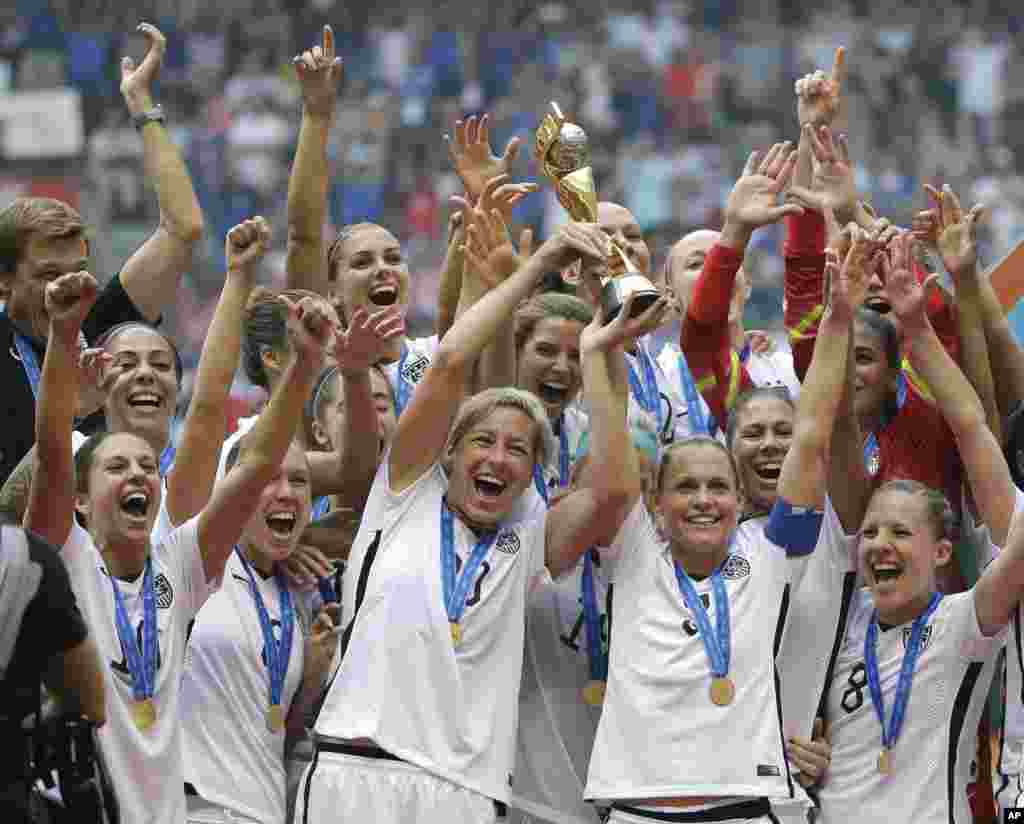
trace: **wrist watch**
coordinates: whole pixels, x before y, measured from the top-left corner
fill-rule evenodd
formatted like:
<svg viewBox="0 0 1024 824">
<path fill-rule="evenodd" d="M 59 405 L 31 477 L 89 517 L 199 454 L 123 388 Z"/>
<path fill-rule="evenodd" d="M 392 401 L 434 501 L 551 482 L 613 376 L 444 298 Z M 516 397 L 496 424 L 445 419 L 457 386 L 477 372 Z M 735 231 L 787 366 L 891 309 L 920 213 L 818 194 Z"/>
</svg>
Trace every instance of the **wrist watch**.
<svg viewBox="0 0 1024 824">
<path fill-rule="evenodd" d="M 136 130 L 141 131 L 145 125 L 151 122 L 165 123 L 166 117 L 163 108 L 158 104 L 148 110 L 132 116 L 132 122 Z"/>
</svg>

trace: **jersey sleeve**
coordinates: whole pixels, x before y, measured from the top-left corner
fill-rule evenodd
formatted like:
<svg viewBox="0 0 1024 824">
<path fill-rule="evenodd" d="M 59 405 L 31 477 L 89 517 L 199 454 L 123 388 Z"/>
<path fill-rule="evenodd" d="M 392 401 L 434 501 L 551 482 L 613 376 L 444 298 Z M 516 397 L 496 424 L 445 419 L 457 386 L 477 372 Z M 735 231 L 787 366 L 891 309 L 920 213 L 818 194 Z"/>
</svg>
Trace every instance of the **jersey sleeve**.
<svg viewBox="0 0 1024 824">
<path fill-rule="evenodd" d="M 164 539 L 157 549 L 161 554 L 161 560 L 170 568 L 183 586 L 190 621 L 196 615 L 206 600 L 219 586 L 219 581 L 207 581 L 198 534 L 200 514 L 174 529 Z"/>
<path fill-rule="evenodd" d="M 602 564 L 607 562 L 609 567 L 609 580 L 614 583 L 619 582 L 637 569 L 645 552 L 649 552 L 652 546 L 660 543 L 660 539 L 642 497 L 636 503 L 621 527 L 610 547 L 601 553 Z"/>
<path fill-rule="evenodd" d="M 978 622 L 975 599 L 975 587 L 967 591 L 945 596 L 947 616 L 953 635 L 954 648 L 963 659 L 974 661 L 985 661 L 996 655 L 1005 643 L 1008 635 L 1008 628 L 1004 627 L 990 638 L 984 635 Z"/>
<path fill-rule="evenodd" d="M 723 423 L 727 418 L 728 412 L 740 391 L 750 385 L 750 379 L 737 354 L 733 351 L 729 337 L 728 314 L 737 272 L 742 264 L 742 254 L 726 246 L 715 244 L 706 258 L 684 318 L 680 342 L 698 389 L 717 420 Z"/>
<path fill-rule="evenodd" d="M 819 323 L 824 310 L 823 299 L 823 277 L 825 260 L 826 230 L 824 218 L 816 212 L 807 209 L 803 215 L 793 215 L 785 218 L 787 230 L 784 248 L 784 321 L 790 340 L 796 374 L 802 380 L 810 364 Z"/>
</svg>

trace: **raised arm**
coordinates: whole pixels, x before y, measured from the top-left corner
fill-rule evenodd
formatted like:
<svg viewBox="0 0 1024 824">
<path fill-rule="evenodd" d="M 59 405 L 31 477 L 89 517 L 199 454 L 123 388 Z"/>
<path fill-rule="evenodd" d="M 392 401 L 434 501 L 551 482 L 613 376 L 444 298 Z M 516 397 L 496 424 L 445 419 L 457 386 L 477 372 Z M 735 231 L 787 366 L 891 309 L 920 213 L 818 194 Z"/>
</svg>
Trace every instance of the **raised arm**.
<svg viewBox="0 0 1024 824">
<path fill-rule="evenodd" d="M 977 393 L 985 411 L 987 423 L 999 442 L 1003 443 L 1002 430 L 1002 417 L 998 407 L 985 329 L 982 287 L 982 278 L 978 270 L 976 228 L 982 213 L 982 206 L 976 205 L 964 216 L 958 198 L 948 186 L 939 191 L 930 186 L 925 186 L 936 208 L 939 230 L 937 245 L 943 264 L 953 280 L 956 294 L 956 315 L 959 344 L 960 363 L 965 375 Z"/>
<path fill-rule="evenodd" d="M 639 317 L 631 320 L 629 302 L 610 324 L 604 325 L 603 312 L 599 310 L 581 335 L 583 389 L 588 404 L 593 484 L 566 495 L 549 511 L 546 523 L 546 566 L 555 578 L 573 568 L 584 551 L 595 544 L 610 545 L 641 493 L 641 483 L 635 453 L 627 423 L 629 389 L 624 350 L 625 345 L 658 328 L 669 306 L 668 297 L 662 296 Z M 600 280 L 595 278 L 590 283 L 596 304 L 600 306 Z"/>
<path fill-rule="evenodd" d="M 99 294 L 96 280 L 87 271 L 65 274 L 46 286 L 45 307 L 50 323 L 47 348 L 40 379 L 36 413 L 36 463 L 24 525 L 57 547 L 63 547 L 71 530 L 75 501 L 75 475 L 72 450 L 72 432 L 80 382 L 79 359 L 80 355 L 79 336 L 82 323 Z"/>
<path fill-rule="evenodd" d="M 719 241 L 705 258 L 704 266 L 688 302 L 681 332 L 680 346 L 708 404 L 719 421 L 725 421 L 736 393 L 731 389 L 750 381 L 738 357 L 734 357 L 729 326 L 729 313 L 736 277 L 752 234 L 758 228 L 775 222 L 790 214 L 802 214 L 803 208 L 796 204 L 778 205 L 778 197 L 792 174 L 796 157 L 789 142 L 774 145 L 762 159 L 759 152 L 752 153 L 726 204 L 724 226 Z"/>
<path fill-rule="evenodd" d="M 926 312 L 926 286 L 919 283 L 911 271 L 912 253 L 912 237 L 906 232 L 890 245 L 892 262 L 886 265 L 887 294 L 903 331 L 906 353 L 912 366 L 930 388 L 937 406 L 953 433 L 981 516 L 990 529 L 993 542 L 1002 546 L 1008 533 L 1013 514 L 1016 494 L 998 442 L 987 424 L 984 410 L 976 392 L 946 351 L 931 325 Z"/>
<path fill-rule="evenodd" d="M 346 329 L 337 335 L 335 343 L 335 357 L 342 383 L 345 413 L 337 416 L 340 431 L 333 433 L 334 452 L 308 452 L 314 495 L 341 495 L 340 506 L 361 511 L 369 492 L 379 463 L 379 444 L 376 436 L 378 416 L 372 390 L 370 368 L 386 353 L 389 342 L 402 336 L 405 330 L 401 309 L 393 306 L 370 315 L 363 307 L 357 309 Z"/>
<path fill-rule="evenodd" d="M 142 315 L 151 322 L 157 322 L 165 308 L 173 304 L 182 274 L 190 267 L 194 248 L 203 232 L 203 215 L 184 161 L 163 123 L 151 120 L 140 127 L 143 144 L 145 176 L 156 188 L 160 212 L 160 222 L 155 232 L 124 264 L 120 276 L 122 286 Z M 149 50 L 137 69 L 131 58 L 125 57 L 121 64 L 121 92 L 133 119 L 154 110 L 151 88 L 158 75 L 166 47 L 166 39 L 156 27 L 144 22 L 137 28 L 149 40 Z"/>
<path fill-rule="evenodd" d="M 226 406 L 239 360 L 245 307 L 252 289 L 257 267 L 269 244 L 271 228 L 261 216 L 234 226 L 227 234 L 225 248 L 228 270 L 220 297 L 204 343 L 198 367 L 195 387 L 178 447 L 174 466 L 167 478 L 167 510 L 173 524 L 182 524 L 200 511 L 210 499 L 218 467 L 219 453 L 209 445 L 224 442 L 227 428 Z"/>
<path fill-rule="evenodd" d="M 437 461 L 446 443 L 451 424 L 464 396 L 479 354 L 513 313 L 520 302 L 529 296 L 547 271 L 560 268 L 581 257 L 590 260 L 603 260 L 607 251 L 607 240 L 595 224 L 576 224 L 565 225 L 550 239 L 514 274 L 487 294 L 458 319 L 440 344 L 432 364 L 416 389 L 410 404 L 401 417 L 389 457 L 389 474 L 392 491 L 400 492 L 409 486 Z M 497 209 L 488 215 L 477 209 L 472 218 L 465 254 L 470 265 L 484 267 L 487 262 L 479 256 L 482 245 L 474 238 L 496 231 L 503 221 Z"/>
<path fill-rule="evenodd" d="M 462 249 L 465 241 L 464 230 L 464 212 L 460 209 L 454 209 L 449 219 L 448 230 L 448 246 L 442 267 L 438 298 L 438 311 L 435 326 L 435 333 L 439 339 L 443 338 L 455 320 L 462 287 L 464 260 Z"/>
<path fill-rule="evenodd" d="M 295 158 L 289 181 L 287 199 L 288 230 L 286 260 L 286 282 L 288 288 L 309 290 L 327 296 L 327 271 L 323 235 L 323 229 L 327 214 L 327 199 L 329 180 L 327 146 L 334 119 L 338 88 L 342 75 L 341 59 L 336 56 L 333 31 L 328 24 L 323 30 L 322 45 L 314 47 L 293 60 L 303 99 L 303 112 Z"/>
<path fill-rule="evenodd" d="M 845 258 L 841 263 L 833 250 L 827 253 L 825 276 L 830 285 L 829 301 L 822 317 L 820 332 L 797 405 L 792 442 L 783 464 L 779 482 L 779 497 L 794 506 L 821 509 L 826 488 L 831 439 L 847 376 L 847 362 L 853 317 L 866 292 L 868 242 L 865 233 L 858 227 L 851 227 L 852 243 Z"/>
<path fill-rule="evenodd" d="M 257 505 L 260 494 L 279 468 L 295 435 L 305 402 L 319 373 L 325 348 L 331 333 L 331 325 L 320 305 L 311 298 L 305 298 L 298 304 L 289 304 L 288 325 L 293 354 L 280 382 L 250 433 L 246 435 L 245 446 L 235 467 L 215 487 L 210 501 L 199 516 L 199 541 L 207 579 L 214 580 L 221 576 L 225 562 Z"/>
</svg>

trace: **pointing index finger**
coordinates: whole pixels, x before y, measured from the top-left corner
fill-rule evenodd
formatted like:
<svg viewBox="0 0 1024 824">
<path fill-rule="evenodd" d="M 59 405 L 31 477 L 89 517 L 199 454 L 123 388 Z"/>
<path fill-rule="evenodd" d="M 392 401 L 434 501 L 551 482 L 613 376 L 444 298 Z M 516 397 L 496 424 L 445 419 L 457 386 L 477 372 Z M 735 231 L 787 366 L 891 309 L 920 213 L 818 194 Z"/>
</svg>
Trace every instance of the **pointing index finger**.
<svg viewBox="0 0 1024 824">
<path fill-rule="evenodd" d="M 324 56 L 328 61 L 333 62 L 336 55 L 333 31 L 331 26 L 328 24 L 323 27 L 323 34 L 322 38 L 323 52 Z"/>
<path fill-rule="evenodd" d="M 831 79 L 834 84 L 836 92 L 840 92 L 845 84 L 846 76 L 845 48 L 841 46 L 836 49 L 833 68 L 831 75 Z"/>
</svg>

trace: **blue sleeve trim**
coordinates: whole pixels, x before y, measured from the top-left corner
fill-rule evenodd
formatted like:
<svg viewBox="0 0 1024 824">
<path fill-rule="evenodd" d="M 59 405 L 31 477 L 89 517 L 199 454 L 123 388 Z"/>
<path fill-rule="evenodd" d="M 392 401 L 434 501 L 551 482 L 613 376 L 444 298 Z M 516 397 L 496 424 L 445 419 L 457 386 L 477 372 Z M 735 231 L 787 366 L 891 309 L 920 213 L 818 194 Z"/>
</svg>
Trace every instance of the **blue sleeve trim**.
<svg viewBox="0 0 1024 824">
<path fill-rule="evenodd" d="M 824 518 L 824 512 L 810 509 L 806 507 L 795 507 L 780 497 L 774 505 L 769 517 L 765 532 L 767 538 L 785 551 L 788 557 L 803 557 L 811 554 L 817 545 Z"/>
</svg>

